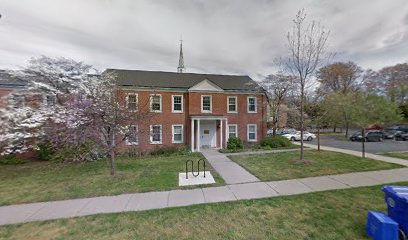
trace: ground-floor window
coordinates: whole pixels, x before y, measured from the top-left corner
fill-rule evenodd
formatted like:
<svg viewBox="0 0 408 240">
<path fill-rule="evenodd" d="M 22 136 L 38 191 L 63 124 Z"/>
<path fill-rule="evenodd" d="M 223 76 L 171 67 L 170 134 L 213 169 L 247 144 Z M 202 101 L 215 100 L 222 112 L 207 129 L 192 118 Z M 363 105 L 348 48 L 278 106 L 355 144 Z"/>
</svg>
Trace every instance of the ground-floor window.
<svg viewBox="0 0 408 240">
<path fill-rule="evenodd" d="M 250 141 L 257 141 L 257 125 L 255 124 L 248 124 L 247 127 L 247 140 Z"/>
<path fill-rule="evenodd" d="M 160 125 L 151 125 L 150 128 L 150 140 L 151 144 L 161 144 L 162 142 L 162 126 Z"/>
<path fill-rule="evenodd" d="M 238 130 L 237 124 L 229 124 L 228 127 L 228 138 L 234 137 L 238 137 L 238 135 L 237 128 Z"/>
<path fill-rule="evenodd" d="M 128 131 L 126 139 L 126 143 L 129 145 L 137 145 L 138 143 L 138 137 L 137 132 L 138 134 L 137 126 L 133 125 L 131 125 L 128 127 Z"/>
<path fill-rule="evenodd" d="M 172 125 L 172 142 L 175 143 L 183 143 L 183 125 Z"/>
</svg>

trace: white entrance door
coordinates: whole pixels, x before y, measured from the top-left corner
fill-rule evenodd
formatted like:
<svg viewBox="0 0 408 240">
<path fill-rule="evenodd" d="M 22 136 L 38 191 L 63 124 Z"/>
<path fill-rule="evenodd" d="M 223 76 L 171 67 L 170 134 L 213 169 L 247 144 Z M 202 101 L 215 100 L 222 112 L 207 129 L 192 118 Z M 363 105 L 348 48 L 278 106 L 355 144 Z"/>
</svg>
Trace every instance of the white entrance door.
<svg viewBox="0 0 408 240">
<path fill-rule="evenodd" d="M 216 122 L 215 120 L 213 121 L 202 121 L 201 124 L 200 128 L 201 146 L 202 148 L 211 147 L 216 147 Z"/>
</svg>

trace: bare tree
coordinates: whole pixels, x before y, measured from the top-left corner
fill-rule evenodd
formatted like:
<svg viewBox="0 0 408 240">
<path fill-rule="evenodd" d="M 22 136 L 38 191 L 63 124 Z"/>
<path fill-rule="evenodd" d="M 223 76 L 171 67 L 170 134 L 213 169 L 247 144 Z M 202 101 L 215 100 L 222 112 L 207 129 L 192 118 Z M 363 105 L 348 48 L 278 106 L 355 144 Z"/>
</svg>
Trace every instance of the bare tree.
<svg viewBox="0 0 408 240">
<path fill-rule="evenodd" d="M 271 113 L 272 117 L 273 135 L 275 135 L 281 115 L 282 104 L 284 103 L 285 99 L 293 88 L 294 86 L 295 77 L 294 76 L 279 74 L 273 74 L 268 76 L 263 80 L 262 80 L 260 84 L 267 93 L 267 99 L 268 103 Z"/>
<path fill-rule="evenodd" d="M 297 80 L 300 92 L 300 120 L 301 142 L 300 160 L 304 160 L 304 143 L 303 139 L 304 123 L 304 111 L 305 89 L 311 82 L 311 78 L 319 66 L 321 66 L 324 60 L 328 59 L 328 55 L 326 52 L 327 42 L 330 32 L 326 31 L 324 27 L 318 24 L 313 21 L 310 23 L 305 22 L 306 18 L 306 12 L 302 9 L 297 13 L 295 18 L 293 21 L 293 28 L 291 32 L 288 32 L 287 37 L 289 56 L 283 60 L 286 69 L 292 74 L 297 76 Z"/>
</svg>

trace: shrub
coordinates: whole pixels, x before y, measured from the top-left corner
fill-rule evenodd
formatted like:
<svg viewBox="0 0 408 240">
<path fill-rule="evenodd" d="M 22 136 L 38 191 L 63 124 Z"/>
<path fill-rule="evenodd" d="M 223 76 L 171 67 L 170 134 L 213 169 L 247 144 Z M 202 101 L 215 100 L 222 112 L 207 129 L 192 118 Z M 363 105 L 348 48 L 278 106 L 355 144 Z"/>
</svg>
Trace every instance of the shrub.
<svg viewBox="0 0 408 240">
<path fill-rule="evenodd" d="M 227 149 L 236 151 L 237 150 L 243 149 L 244 147 L 244 146 L 241 139 L 237 137 L 230 137 L 227 143 Z"/>
<path fill-rule="evenodd" d="M 184 146 L 182 147 L 158 147 L 154 149 L 154 150 L 150 152 L 150 155 L 155 156 L 163 155 L 167 156 L 174 155 L 183 155 L 187 153 L 188 152 L 188 148 Z"/>
<path fill-rule="evenodd" d="M 85 142 L 78 145 L 71 145 L 73 146 L 66 145 L 65 147 L 58 149 L 58 151 L 54 153 L 51 159 L 52 161 L 61 162 L 67 162 L 78 163 L 83 162 L 103 160 L 106 159 L 106 154 L 99 150 L 97 146 L 91 142 Z"/>
<path fill-rule="evenodd" d="M 10 154 L 5 156 L 0 159 L 0 164 L 11 165 L 22 164 L 28 162 L 20 158 L 15 154 Z"/>
<path fill-rule="evenodd" d="M 53 156 L 55 153 L 54 149 L 52 147 L 49 143 L 45 142 L 37 145 L 38 149 L 37 151 L 39 160 L 47 161 L 51 160 Z"/>
<path fill-rule="evenodd" d="M 261 142 L 261 146 L 265 148 L 267 146 L 271 147 L 269 148 L 287 147 L 291 146 L 291 142 L 286 138 L 282 136 L 271 136 L 269 137 L 265 137 Z"/>
</svg>

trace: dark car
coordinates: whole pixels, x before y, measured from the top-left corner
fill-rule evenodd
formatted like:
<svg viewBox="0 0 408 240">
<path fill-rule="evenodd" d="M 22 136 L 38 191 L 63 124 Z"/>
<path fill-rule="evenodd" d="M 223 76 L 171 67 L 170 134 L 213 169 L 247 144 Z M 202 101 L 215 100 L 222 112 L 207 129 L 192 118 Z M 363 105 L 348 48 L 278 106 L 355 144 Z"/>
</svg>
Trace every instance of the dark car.
<svg viewBox="0 0 408 240">
<path fill-rule="evenodd" d="M 396 137 L 396 133 L 397 135 L 399 131 L 394 129 L 387 129 L 384 131 L 384 135 L 383 138 L 386 139 L 395 139 Z"/>
<path fill-rule="evenodd" d="M 384 134 L 382 131 L 378 130 L 371 130 L 366 133 L 364 138 L 366 142 L 373 141 L 382 141 L 383 139 Z M 351 141 L 362 141 L 363 139 L 361 132 L 359 132 L 352 134 L 352 136 L 350 138 Z"/>
<path fill-rule="evenodd" d="M 408 140 L 408 130 L 406 131 L 398 131 L 395 136 L 396 141 L 397 140 L 401 140 L 406 141 Z"/>
</svg>

